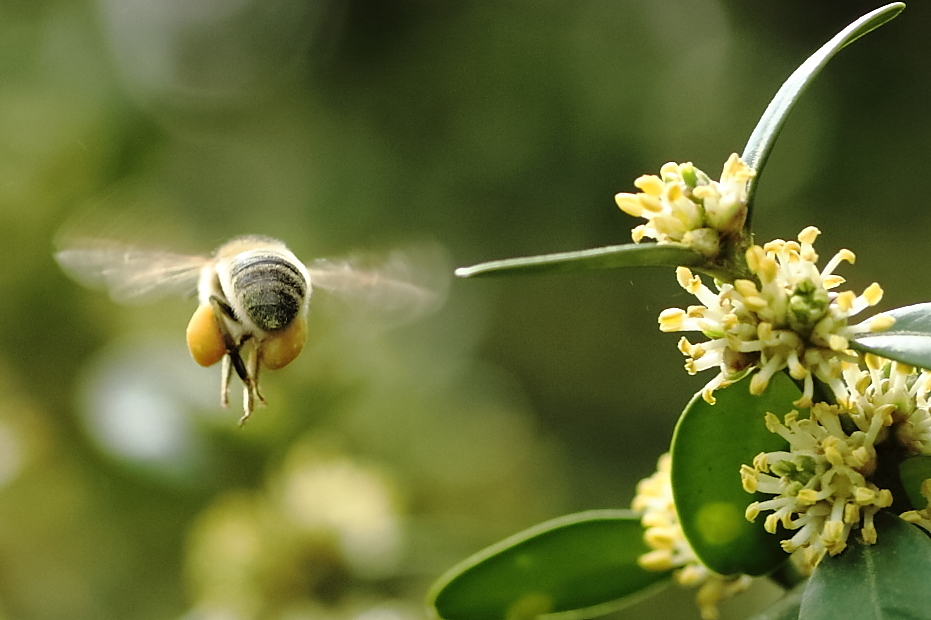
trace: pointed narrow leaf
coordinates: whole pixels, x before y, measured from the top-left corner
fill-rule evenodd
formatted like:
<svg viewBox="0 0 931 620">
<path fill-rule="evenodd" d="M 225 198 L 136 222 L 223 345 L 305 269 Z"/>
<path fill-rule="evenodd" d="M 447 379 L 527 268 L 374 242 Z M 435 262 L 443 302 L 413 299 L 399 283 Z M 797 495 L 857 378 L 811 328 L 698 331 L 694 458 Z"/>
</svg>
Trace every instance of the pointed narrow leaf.
<svg viewBox="0 0 931 620">
<path fill-rule="evenodd" d="M 882 313 L 895 317 L 896 322 L 889 330 L 876 333 L 864 333 L 852 339 L 850 345 L 854 350 L 873 353 L 882 357 L 898 361 L 921 368 L 931 369 L 931 303 L 922 303 Z"/>
<path fill-rule="evenodd" d="M 697 266 L 707 262 L 706 258 L 685 246 L 666 244 L 660 245 L 653 243 L 636 244 L 632 243 L 591 249 L 492 261 L 458 269 L 454 272 L 460 277 L 467 277 L 497 275 L 516 273 L 546 273 L 648 266 Z"/>
<path fill-rule="evenodd" d="M 799 620 L 907 620 L 931 617 L 931 589 L 926 581 L 931 573 L 931 540 L 916 527 L 903 521 L 887 511 L 881 511 L 875 518 L 879 541 L 873 545 L 863 544 L 858 538 L 856 529 L 850 536 L 848 547 L 839 555 L 825 558 L 811 576 L 802 601 Z"/>
<path fill-rule="evenodd" d="M 920 455 L 908 458 L 902 461 L 899 465 L 899 474 L 902 485 L 905 489 L 906 493 L 911 504 L 914 509 L 921 510 L 925 508 L 928 502 L 921 493 L 921 487 L 924 481 L 931 478 L 931 456 L 927 456 Z"/>
<path fill-rule="evenodd" d="M 741 158 L 751 167 L 757 170 L 757 175 L 748 182 L 748 212 L 746 228 L 749 227 L 755 190 L 762 170 L 777 138 L 789 114 L 802 93 L 833 56 L 847 45 L 897 16 L 905 7 L 905 3 L 897 2 L 886 5 L 867 14 L 852 23 L 836 35 L 813 54 L 786 80 L 766 109 L 750 137 Z"/>
<path fill-rule="evenodd" d="M 560 618 L 586 618 L 605 613 L 633 600 L 621 601 L 667 581 L 670 573 L 647 572 L 637 565 L 637 557 L 649 550 L 643 541 L 643 529 L 637 514 L 627 510 L 595 510 L 566 516 L 546 522 L 515 535 L 472 556 L 450 570 L 433 585 L 427 601 L 437 617 L 446 620 L 521 620 L 559 614 Z"/>
<path fill-rule="evenodd" d="M 792 402 L 800 397 L 801 392 L 786 374 L 777 373 L 764 393 L 758 397 L 749 393 L 749 377 L 727 388 L 715 391 L 716 405 L 708 405 L 698 393 L 688 405 L 678 423 L 673 436 L 671 478 L 676 505 L 683 531 L 701 561 L 714 571 L 726 575 L 741 573 L 756 575 L 766 574 L 789 557 L 779 546 L 780 538 L 763 530 L 763 517 L 752 523 L 745 519 L 745 510 L 752 501 L 772 497 L 759 494 L 755 496 L 743 491 L 739 473 L 741 465 L 750 463 L 758 453 L 787 449 L 786 441 L 766 428 L 764 418 L 765 412 L 772 412 L 781 418 L 794 408 Z"/>
</svg>

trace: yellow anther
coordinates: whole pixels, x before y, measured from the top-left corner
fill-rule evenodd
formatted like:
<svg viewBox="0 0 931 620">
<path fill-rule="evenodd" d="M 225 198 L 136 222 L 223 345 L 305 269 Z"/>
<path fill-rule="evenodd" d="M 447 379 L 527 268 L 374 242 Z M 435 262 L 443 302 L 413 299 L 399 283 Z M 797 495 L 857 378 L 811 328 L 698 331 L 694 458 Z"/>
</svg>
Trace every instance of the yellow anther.
<svg viewBox="0 0 931 620">
<path fill-rule="evenodd" d="M 646 553 L 638 557 L 637 562 L 640 567 L 647 570 L 660 572 L 670 570 L 675 567 L 672 561 L 672 553 L 668 550 L 662 549 L 658 549 Z"/>
<path fill-rule="evenodd" d="M 633 228 L 631 233 L 632 239 L 635 243 L 639 243 L 644 237 L 646 235 L 647 229 L 646 225 L 641 224 Z"/>
<path fill-rule="evenodd" d="M 660 326 L 660 330 L 664 332 L 670 332 L 679 331 L 682 327 L 685 316 L 685 312 L 678 308 L 670 308 L 662 311 L 657 319 Z"/>
<path fill-rule="evenodd" d="M 892 327 L 895 323 L 895 318 L 889 315 L 882 314 L 869 318 L 868 327 L 871 332 L 882 332 Z"/>
<path fill-rule="evenodd" d="M 670 202 L 674 202 L 678 200 L 683 197 L 682 188 L 677 184 L 671 184 L 665 186 L 665 198 Z"/>
<path fill-rule="evenodd" d="M 749 493 L 755 493 L 758 487 L 757 471 L 753 468 L 745 464 L 741 465 L 740 472 L 742 486 L 745 491 Z"/>
<path fill-rule="evenodd" d="M 885 359 L 878 356 L 872 353 L 866 353 L 864 357 L 868 368 L 874 371 L 880 370 L 885 364 Z M 862 389 L 858 391 L 862 391 Z"/>
<path fill-rule="evenodd" d="M 846 313 L 850 311 L 856 299 L 856 295 L 851 291 L 845 291 L 838 294 L 835 300 L 836 305 L 842 312 Z"/>
<path fill-rule="evenodd" d="M 822 281 L 822 285 L 824 289 L 830 290 L 846 282 L 845 278 L 839 275 L 832 275 L 825 276 Z"/>
<path fill-rule="evenodd" d="M 636 217 L 642 217 L 644 213 L 644 208 L 639 199 L 637 194 L 627 193 L 619 193 L 615 195 L 615 200 L 617 205 L 621 210 L 630 215 Z"/>
<path fill-rule="evenodd" d="M 855 254 L 851 251 L 847 249 L 842 249 L 836 254 L 840 259 L 849 263 L 854 264 L 856 260 Z"/>
<path fill-rule="evenodd" d="M 691 270 L 686 267 L 677 267 L 676 272 L 676 277 L 678 282 L 681 287 L 687 290 L 689 285 L 693 278 Z"/>
<path fill-rule="evenodd" d="M 661 196 L 665 185 L 661 179 L 655 175 L 643 175 L 634 180 L 634 186 L 636 187 L 646 194 L 657 197 Z"/>
<path fill-rule="evenodd" d="M 771 534 L 775 534 L 780 523 L 780 519 L 774 514 L 769 514 L 766 518 L 764 522 L 764 530 Z"/>
<path fill-rule="evenodd" d="M 666 179 L 671 177 L 675 177 L 677 178 L 681 176 L 679 172 L 679 164 L 675 162 L 668 162 L 662 166 L 660 170 L 661 178 Z"/>
<path fill-rule="evenodd" d="M 655 214 L 663 212 L 663 204 L 659 198 L 643 193 L 641 193 L 636 195 L 641 205 L 645 211 Z"/>
<path fill-rule="evenodd" d="M 868 287 L 864 291 L 862 296 L 867 302 L 869 306 L 873 306 L 880 302 L 883 295 L 883 291 L 879 284 L 874 282 Z"/>
<path fill-rule="evenodd" d="M 854 501 L 858 504 L 862 506 L 873 504 L 878 497 L 877 493 L 873 490 L 867 487 L 861 487 L 857 487 L 854 493 Z"/>
<path fill-rule="evenodd" d="M 818 501 L 818 494 L 815 490 L 811 489 L 803 489 L 797 493 L 796 499 L 801 506 L 806 506 L 814 504 Z"/>
<path fill-rule="evenodd" d="M 744 297 L 755 297 L 760 295 L 759 291 L 753 281 L 744 279 L 738 279 L 734 281 L 734 289 Z"/>
<path fill-rule="evenodd" d="M 813 226 L 808 226 L 800 232 L 798 236 L 798 240 L 802 243 L 810 245 L 814 243 L 817 238 L 821 233 L 819 229 Z"/>
</svg>

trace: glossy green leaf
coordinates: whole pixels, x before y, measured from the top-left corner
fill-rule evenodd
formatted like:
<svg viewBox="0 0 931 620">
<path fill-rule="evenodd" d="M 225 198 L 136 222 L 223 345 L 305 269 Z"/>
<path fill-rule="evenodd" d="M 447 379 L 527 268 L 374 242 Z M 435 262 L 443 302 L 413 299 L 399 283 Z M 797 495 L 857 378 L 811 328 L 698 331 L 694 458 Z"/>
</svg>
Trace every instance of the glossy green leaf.
<svg viewBox="0 0 931 620">
<path fill-rule="evenodd" d="M 435 583 L 427 600 L 437 617 L 447 620 L 522 620 L 557 614 L 562 618 L 588 618 L 608 612 L 630 602 L 668 580 L 670 574 L 645 571 L 637 565 L 637 558 L 649 550 L 643 541 L 643 529 L 637 514 L 626 510 L 595 510 L 567 516 L 546 522 L 515 535 L 472 556 L 450 570 Z"/>
<path fill-rule="evenodd" d="M 742 160 L 757 171 L 757 175 L 748 183 L 748 214 L 746 227 L 749 228 L 755 189 L 764 165 L 787 118 L 801 94 L 833 56 L 847 45 L 897 16 L 905 7 L 905 3 L 897 2 L 886 5 L 867 14 L 850 24 L 826 43 L 793 72 L 781 87 L 766 109 L 752 133 L 742 154 Z"/>
<path fill-rule="evenodd" d="M 763 517 L 751 524 L 744 518 L 746 507 L 753 501 L 772 497 L 759 494 L 755 497 L 742 489 L 739 471 L 742 464 L 750 464 L 758 453 L 787 449 L 788 444 L 779 436 L 768 431 L 764 419 L 765 412 L 772 412 L 780 418 L 793 409 L 792 402 L 802 394 L 787 375 L 778 372 L 760 397 L 749 394 L 749 377 L 727 388 L 715 391 L 716 405 L 709 405 L 697 394 L 686 408 L 676 427 L 672 443 L 672 466 L 671 477 L 676 505 L 683 531 L 702 562 L 714 571 L 726 575 L 740 573 L 755 575 L 766 574 L 789 557 L 779 546 L 779 537 L 763 531 Z"/>
<path fill-rule="evenodd" d="M 899 472 L 900 480 L 907 494 L 912 507 L 915 509 L 922 510 L 927 506 L 928 501 L 921 493 L 921 487 L 925 480 L 931 478 L 931 456 L 913 456 L 902 461 L 899 465 Z"/>
<path fill-rule="evenodd" d="M 584 250 L 556 253 L 536 256 L 497 260 L 457 269 L 454 273 L 460 277 L 468 277 L 513 274 L 514 273 L 546 273 L 651 266 L 697 266 L 708 262 L 705 257 L 684 246 L 669 244 L 660 245 L 653 243 L 636 244 L 632 243 Z"/>
<path fill-rule="evenodd" d="M 837 556 L 825 558 L 812 574 L 802 600 L 799 620 L 917 620 L 931 617 L 931 588 L 927 582 L 931 571 L 931 540 L 916 527 L 903 521 L 886 510 L 876 515 L 878 542 L 873 545 L 864 545 L 855 534 L 851 535 L 847 549 Z"/>
<path fill-rule="evenodd" d="M 862 334 L 851 340 L 850 347 L 861 352 L 870 352 L 882 357 L 898 361 L 921 368 L 931 369 L 931 303 L 922 303 L 893 310 L 883 313 L 893 316 L 896 320 L 895 324 L 889 329 L 883 332 Z"/>
</svg>

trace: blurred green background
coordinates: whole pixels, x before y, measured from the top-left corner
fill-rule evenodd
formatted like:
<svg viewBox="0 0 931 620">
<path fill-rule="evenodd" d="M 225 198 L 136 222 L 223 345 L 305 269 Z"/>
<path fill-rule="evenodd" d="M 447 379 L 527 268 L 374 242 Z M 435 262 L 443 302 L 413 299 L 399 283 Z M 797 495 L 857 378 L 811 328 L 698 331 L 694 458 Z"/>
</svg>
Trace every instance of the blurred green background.
<svg viewBox="0 0 931 620">
<path fill-rule="evenodd" d="M 230 412 L 218 407 L 219 370 L 196 367 L 181 337 L 194 302 L 169 299 L 151 306 L 121 307 L 65 278 L 51 258 L 55 234 L 84 211 L 116 212 L 112 233 L 140 243 L 205 254 L 232 235 L 273 234 L 307 259 L 434 238 L 447 247 L 457 264 L 627 242 L 634 221 L 615 208 L 612 196 L 668 161 L 691 161 L 716 178 L 729 153 L 740 150 L 771 95 L 795 67 L 843 26 L 878 5 L 870 2 L 749 2 L 742 0 L 595 0 L 515 2 L 220 0 L 0 0 L 0 618 L 5 619 L 300 619 L 418 620 L 428 583 L 464 556 L 538 521 L 577 510 L 628 506 L 636 481 L 652 471 L 684 403 L 710 376 L 687 377 L 673 336 L 658 333 L 655 317 L 663 308 L 691 303 L 666 269 L 455 282 L 443 311 L 415 324 L 386 332 L 324 300 L 314 304 L 308 348 L 291 367 L 265 376 L 266 406 L 240 429 L 237 389 Z M 792 238 L 806 225 L 819 226 L 822 258 L 845 246 L 858 253 L 858 265 L 841 270 L 854 291 L 878 280 L 887 292 L 882 309 L 930 299 L 931 277 L 925 269 L 931 214 L 924 194 L 931 143 L 929 6 L 914 2 L 899 18 L 841 53 L 803 98 L 773 153 L 759 189 L 755 225 L 759 239 Z M 613 615 L 617 618 L 698 618 L 691 592 L 676 592 Z M 764 588 L 725 606 L 724 617 L 741 617 L 775 595 Z"/>
</svg>

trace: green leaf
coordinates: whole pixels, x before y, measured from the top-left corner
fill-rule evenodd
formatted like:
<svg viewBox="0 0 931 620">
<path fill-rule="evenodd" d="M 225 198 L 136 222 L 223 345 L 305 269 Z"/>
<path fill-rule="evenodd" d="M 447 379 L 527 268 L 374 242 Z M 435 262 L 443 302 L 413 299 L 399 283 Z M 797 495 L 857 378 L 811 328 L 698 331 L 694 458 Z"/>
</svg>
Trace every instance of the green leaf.
<svg viewBox="0 0 931 620">
<path fill-rule="evenodd" d="M 854 350 L 873 353 L 882 357 L 902 362 L 920 368 L 931 369 L 931 303 L 922 303 L 882 313 L 895 317 L 896 323 L 886 331 L 874 333 L 870 332 L 859 335 L 851 340 L 850 345 Z"/>
<path fill-rule="evenodd" d="M 706 258 L 685 246 L 670 244 L 643 243 L 609 246 L 585 250 L 499 260 L 482 263 L 473 266 L 456 269 L 455 274 L 460 277 L 488 276 L 515 273 L 546 273 L 648 266 L 697 266 L 707 262 Z"/>
<path fill-rule="evenodd" d="M 698 393 L 686 408 L 675 429 L 672 444 L 672 465 L 671 478 L 676 505 L 683 531 L 701 561 L 714 571 L 726 575 L 741 573 L 759 576 L 770 571 L 789 557 L 779 546 L 780 538 L 764 531 L 762 517 L 752 524 L 745 519 L 745 510 L 752 501 L 772 497 L 759 494 L 755 496 L 743 491 L 739 473 L 742 464 L 750 464 L 756 454 L 787 449 L 787 442 L 766 428 L 764 418 L 765 412 L 772 412 L 781 418 L 794 408 L 792 404 L 802 393 L 787 375 L 777 372 L 764 394 L 755 397 L 748 391 L 749 377 L 727 388 L 715 391 L 716 405 L 708 405 Z"/>
<path fill-rule="evenodd" d="M 741 157 L 751 167 L 758 172 L 748 183 L 748 213 L 745 228 L 749 229 L 755 190 L 764 165 L 789 114 L 802 93 L 833 56 L 847 45 L 897 16 L 905 7 L 905 3 L 897 2 L 886 5 L 867 14 L 852 23 L 840 32 L 807 59 L 784 83 L 766 109 L 752 133 Z"/>
<path fill-rule="evenodd" d="M 899 474 L 901 483 L 905 490 L 912 507 L 918 510 L 924 509 L 927 505 L 928 501 L 921 493 L 921 487 L 924 481 L 931 478 L 931 456 L 927 456 L 919 455 L 908 458 L 902 461 L 899 465 Z"/>
<path fill-rule="evenodd" d="M 931 588 L 928 584 L 928 577 L 931 573 L 931 540 L 914 526 L 903 521 L 885 510 L 876 515 L 875 522 L 879 539 L 875 545 L 864 545 L 853 531 L 847 548 L 837 556 L 825 558 L 812 574 L 803 597 L 799 620 L 917 620 L 931 617 Z"/>
<path fill-rule="evenodd" d="M 669 572 L 650 572 L 638 567 L 637 558 L 649 550 L 643 541 L 643 529 L 637 514 L 627 510 L 595 510 L 566 516 L 543 523 L 502 541 L 467 559 L 450 570 L 434 584 L 427 600 L 437 617 L 447 620 L 522 620 L 558 614 L 562 618 L 586 618 L 606 613 L 633 601 L 633 595 L 641 594 L 669 580 Z"/>
</svg>

